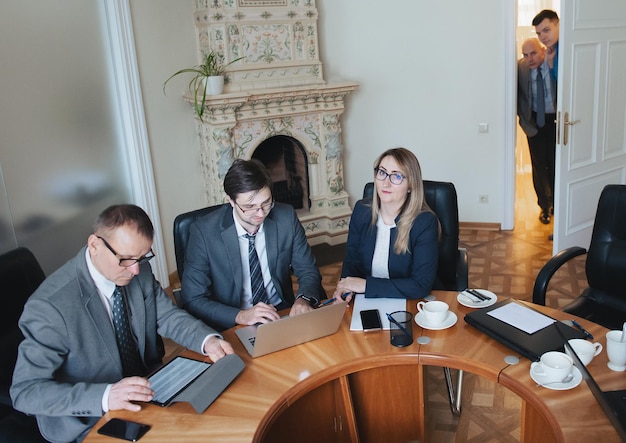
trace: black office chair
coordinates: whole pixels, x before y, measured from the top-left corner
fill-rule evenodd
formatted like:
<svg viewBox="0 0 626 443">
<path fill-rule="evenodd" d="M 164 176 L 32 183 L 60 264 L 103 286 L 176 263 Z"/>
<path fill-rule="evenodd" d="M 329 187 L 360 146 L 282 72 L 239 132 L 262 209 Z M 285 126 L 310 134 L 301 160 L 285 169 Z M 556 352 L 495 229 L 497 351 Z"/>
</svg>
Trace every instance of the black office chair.
<svg viewBox="0 0 626 443">
<path fill-rule="evenodd" d="M 18 347 L 24 338 L 18 326 L 18 321 L 22 313 L 24 305 L 29 297 L 45 279 L 45 275 L 39 263 L 31 251 L 24 247 L 20 247 L 0 255 L 0 281 L 3 293 L 0 315 L 0 354 L 2 358 L 0 362 L 0 441 L 16 441 L 41 442 L 45 441 L 39 433 L 35 418 L 24 414 L 14 409 L 9 394 L 9 390 L 17 357 Z"/>
<path fill-rule="evenodd" d="M 173 230 L 175 253 L 178 274 L 180 282 L 182 283 L 184 268 L 184 262 L 186 246 L 189 238 L 190 226 L 201 217 L 222 207 L 224 205 L 215 205 L 180 214 L 174 219 Z M 179 295 L 180 289 L 174 291 L 174 295 L 178 304 L 180 304 Z"/>
<path fill-rule="evenodd" d="M 587 255 L 585 265 L 588 286 L 577 299 L 562 309 L 567 312 L 586 319 L 610 329 L 621 329 L 626 318 L 626 185 L 607 185 L 601 193 L 597 208 L 589 250 L 576 246 L 562 250 L 549 260 L 540 271 L 536 279 L 533 292 L 533 302 L 545 306 L 546 292 L 550 280 L 557 270 L 571 259 L 586 253 Z"/>
<path fill-rule="evenodd" d="M 428 205 L 438 217 L 441 228 L 439 247 L 439 259 L 436 278 L 432 289 L 440 290 L 464 291 L 468 286 L 468 258 L 466 248 L 459 248 L 459 227 L 457 194 L 454 184 L 449 182 L 423 180 L 425 199 Z M 461 412 L 461 398 L 463 371 L 459 370 L 458 374 L 456 392 L 453 386 L 450 368 L 444 367 L 444 372 L 452 414 L 459 416 Z M 365 185 L 363 192 L 363 198 L 373 198 L 374 183 L 370 182 Z"/>
</svg>

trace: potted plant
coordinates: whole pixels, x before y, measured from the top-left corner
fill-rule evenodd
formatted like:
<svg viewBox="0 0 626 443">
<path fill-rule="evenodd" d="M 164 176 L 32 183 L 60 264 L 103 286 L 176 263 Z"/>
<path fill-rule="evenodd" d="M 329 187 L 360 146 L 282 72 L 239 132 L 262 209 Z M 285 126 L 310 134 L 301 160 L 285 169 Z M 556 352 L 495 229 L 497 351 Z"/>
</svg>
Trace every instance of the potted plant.
<svg viewBox="0 0 626 443">
<path fill-rule="evenodd" d="M 172 78 L 180 74 L 187 73 L 193 74 L 188 87 L 194 98 L 194 109 L 201 121 L 204 111 L 204 102 L 207 95 L 218 95 L 222 93 L 224 84 L 224 75 L 227 67 L 245 57 L 240 57 L 226 64 L 223 63 L 219 55 L 216 52 L 212 51 L 204 56 L 203 63 L 190 68 L 181 69 L 173 74 L 164 82 L 163 87 L 164 94 L 166 85 Z"/>
</svg>

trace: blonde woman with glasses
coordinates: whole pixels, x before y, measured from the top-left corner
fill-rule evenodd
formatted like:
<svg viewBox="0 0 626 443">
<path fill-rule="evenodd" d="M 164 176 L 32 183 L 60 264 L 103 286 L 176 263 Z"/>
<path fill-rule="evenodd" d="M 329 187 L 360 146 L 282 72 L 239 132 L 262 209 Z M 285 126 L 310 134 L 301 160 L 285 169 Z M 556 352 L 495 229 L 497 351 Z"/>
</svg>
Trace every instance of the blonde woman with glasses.
<svg viewBox="0 0 626 443">
<path fill-rule="evenodd" d="M 375 191 L 372 199 L 360 200 L 355 206 L 350 223 L 345 258 L 340 279 L 334 294 L 335 300 L 343 296 L 349 300 L 354 293 L 364 293 L 366 298 L 382 297 L 416 299 L 428 295 L 434 282 L 437 268 L 439 224 L 437 217 L 428 206 L 424 197 L 421 169 L 418 160 L 412 152 L 404 148 L 394 148 L 386 151 L 377 158 L 374 164 Z"/>
</svg>

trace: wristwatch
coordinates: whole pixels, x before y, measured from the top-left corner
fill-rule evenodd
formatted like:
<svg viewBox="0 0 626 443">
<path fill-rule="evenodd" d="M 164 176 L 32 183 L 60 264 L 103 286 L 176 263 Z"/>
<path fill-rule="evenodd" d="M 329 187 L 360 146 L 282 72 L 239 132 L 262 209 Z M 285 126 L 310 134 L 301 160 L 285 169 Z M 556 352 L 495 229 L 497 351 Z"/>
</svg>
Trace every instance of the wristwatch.
<svg viewBox="0 0 626 443">
<path fill-rule="evenodd" d="M 317 298 L 309 296 L 302 294 L 298 294 L 296 298 L 296 300 L 301 298 L 302 299 L 309 303 L 311 307 L 315 307 L 319 304 L 319 300 Z"/>
</svg>

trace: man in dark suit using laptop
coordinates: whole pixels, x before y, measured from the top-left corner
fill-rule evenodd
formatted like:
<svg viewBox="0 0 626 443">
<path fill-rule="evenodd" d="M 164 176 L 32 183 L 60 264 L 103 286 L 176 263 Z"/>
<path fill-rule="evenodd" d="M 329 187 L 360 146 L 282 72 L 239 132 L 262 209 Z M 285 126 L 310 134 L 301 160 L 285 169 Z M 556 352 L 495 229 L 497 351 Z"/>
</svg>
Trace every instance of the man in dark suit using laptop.
<svg viewBox="0 0 626 443">
<path fill-rule="evenodd" d="M 321 277 L 304 231 L 293 208 L 289 205 L 274 202 L 272 194 L 272 181 L 266 169 L 259 161 L 236 159 L 224 178 L 224 189 L 228 197 L 228 203 L 201 218 L 192 224 L 185 255 L 185 271 L 182 278 L 181 299 L 184 308 L 207 324 L 220 330 L 232 327 L 236 324 L 250 325 L 277 320 L 279 316 L 278 311 L 291 306 L 290 316 L 312 310 L 326 296 L 321 284 Z M 298 281 L 298 294 L 294 296 L 291 277 L 292 270 Z"/>
</svg>

